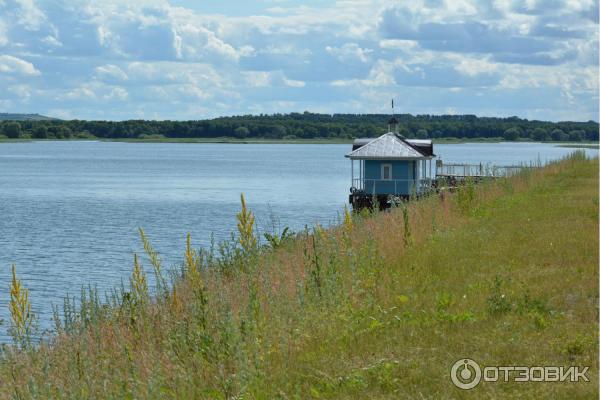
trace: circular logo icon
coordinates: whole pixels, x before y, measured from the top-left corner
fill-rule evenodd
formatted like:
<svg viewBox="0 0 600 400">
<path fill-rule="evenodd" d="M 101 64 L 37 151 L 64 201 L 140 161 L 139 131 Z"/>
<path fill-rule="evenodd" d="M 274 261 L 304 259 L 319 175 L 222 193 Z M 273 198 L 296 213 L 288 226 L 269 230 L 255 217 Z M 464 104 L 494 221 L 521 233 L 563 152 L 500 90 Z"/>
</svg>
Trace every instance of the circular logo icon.
<svg viewBox="0 0 600 400">
<path fill-rule="evenodd" d="M 482 375 L 480 366 L 474 361 L 470 359 L 460 359 L 453 364 L 451 371 L 451 379 L 454 385 L 462 389 L 466 390 L 474 388 L 479 384 Z"/>
</svg>

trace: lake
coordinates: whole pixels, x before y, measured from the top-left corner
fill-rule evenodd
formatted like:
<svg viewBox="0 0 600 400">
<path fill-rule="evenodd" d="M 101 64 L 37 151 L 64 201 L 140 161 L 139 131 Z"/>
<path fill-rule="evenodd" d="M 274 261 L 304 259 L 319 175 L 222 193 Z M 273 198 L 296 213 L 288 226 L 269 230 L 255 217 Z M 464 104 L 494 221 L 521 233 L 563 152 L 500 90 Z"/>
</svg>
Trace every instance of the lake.
<svg viewBox="0 0 600 400">
<path fill-rule="evenodd" d="M 68 141 L 44 142 L 0 143 L 0 317 L 5 321 L 0 330 L 0 341 L 7 340 L 10 265 L 15 262 L 19 276 L 30 290 L 30 297 L 42 329 L 51 327 L 51 304 L 62 305 L 62 299 L 68 293 L 78 295 L 82 285 L 97 285 L 101 293 L 127 280 L 132 268 L 133 253 L 142 251 L 137 228 L 143 227 L 156 249 L 160 251 L 166 265 L 181 263 L 186 233 L 191 233 L 194 246 L 209 246 L 212 233 L 216 241 L 226 239 L 235 228 L 240 193 L 244 191 L 249 207 L 256 213 L 258 230 L 271 231 L 273 226 L 289 226 L 294 230 L 320 223 L 325 225 L 336 222 L 348 199 L 350 183 L 350 163 L 344 156 L 352 146 L 348 144 L 229 144 L 139 143 Z M 562 157 L 575 150 L 539 143 L 435 144 L 434 152 L 446 162 L 489 163 L 503 165 L 540 160 L 544 162 Z M 588 154 L 597 155 L 599 151 L 587 149 Z"/>
</svg>

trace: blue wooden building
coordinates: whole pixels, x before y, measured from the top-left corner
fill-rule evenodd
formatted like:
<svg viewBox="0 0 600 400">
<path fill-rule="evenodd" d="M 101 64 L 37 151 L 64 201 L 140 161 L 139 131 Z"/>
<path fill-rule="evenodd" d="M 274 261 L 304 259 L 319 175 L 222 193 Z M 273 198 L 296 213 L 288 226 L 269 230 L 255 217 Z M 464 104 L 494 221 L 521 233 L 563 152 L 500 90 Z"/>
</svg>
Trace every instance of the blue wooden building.
<svg viewBox="0 0 600 400">
<path fill-rule="evenodd" d="M 433 180 L 432 161 L 435 157 L 431 140 L 407 139 L 398 133 L 396 118 L 391 118 L 389 125 L 389 132 L 377 138 L 360 139 L 354 140 L 353 151 L 345 156 L 351 160 L 352 181 L 350 201 L 354 208 L 361 208 L 365 206 L 372 206 L 372 200 L 377 199 L 381 208 L 386 208 L 393 197 L 405 199 L 412 195 L 420 196 L 432 189 Z"/>
</svg>

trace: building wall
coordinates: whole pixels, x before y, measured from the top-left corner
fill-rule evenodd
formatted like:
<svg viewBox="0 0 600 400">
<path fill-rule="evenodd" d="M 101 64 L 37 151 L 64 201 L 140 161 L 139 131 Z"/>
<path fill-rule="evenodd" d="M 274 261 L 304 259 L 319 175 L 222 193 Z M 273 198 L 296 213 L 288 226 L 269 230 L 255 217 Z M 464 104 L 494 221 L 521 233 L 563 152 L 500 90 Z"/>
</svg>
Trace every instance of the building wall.
<svg viewBox="0 0 600 400">
<path fill-rule="evenodd" d="M 396 160 L 392 161 L 376 160 L 366 160 L 365 165 L 364 176 L 365 180 L 364 184 L 365 192 L 369 194 L 393 194 L 410 195 L 413 187 L 415 176 L 415 161 L 409 160 Z M 381 164 L 392 164 L 392 181 L 381 181 Z"/>
</svg>

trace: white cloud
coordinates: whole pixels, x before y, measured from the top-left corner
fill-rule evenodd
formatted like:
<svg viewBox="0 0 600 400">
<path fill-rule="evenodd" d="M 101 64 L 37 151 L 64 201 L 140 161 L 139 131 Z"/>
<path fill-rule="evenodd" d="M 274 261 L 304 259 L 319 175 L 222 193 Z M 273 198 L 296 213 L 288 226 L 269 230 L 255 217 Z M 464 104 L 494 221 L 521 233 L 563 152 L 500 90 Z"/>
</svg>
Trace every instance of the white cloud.
<svg viewBox="0 0 600 400">
<path fill-rule="evenodd" d="M 29 100 L 31 96 L 31 88 L 27 85 L 13 85 L 15 86 L 11 86 L 7 89 L 9 93 L 10 93 L 20 100 L 20 101 L 25 102 Z"/>
<path fill-rule="evenodd" d="M 418 48 L 418 42 L 415 40 L 407 40 L 389 39 L 379 41 L 379 46 L 384 49 L 401 50 L 406 51 L 410 51 L 414 49 Z"/>
<path fill-rule="evenodd" d="M 45 44 L 51 47 L 60 47 L 63 45 L 56 37 L 49 35 L 40 40 Z"/>
<path fill-rule="evenodd" d="M 8 44 L 7 29 L 6 25 L 2 19 L 0 17 L 0 47 L 5 46 Z"/>
<path fill-rule="evenodd" d="M 221 39 L 212 31 L 203 26 L 188 23 L 178 27 L 174 31 L 176 34 L 176 45 L 179 59 L 201 60 L 207 57 L 220 57 L 226 60 L 234 61 L 238 59 L 240 52 L 232 46 Z M 246 47 L 244 52 L 248 52 Z"/>
<path fill-rule="evenodd" d="M 465 75 L 470 76 L 476 76 L 482 74 L 489 74 L 497 72 L 500 64 L 490 62 L 489 57 L 479 58 L 458 57 L 458 63 L 454 67 L 457 71 Z"/>
<path fill-rule="evenodd" d="M 17 19 L 17 23 L 25 27 L 25 29 L 33 31 L 40 29 L 42 25 L 46 22 L 46 16 L 42 10 L 37 6 L 33 0 L 17 0 L 13 2 L 15 6 L 15 12 Z"/>
<path fill-rule="evenodd" d="M 277 86 L 281 87 L 284 86 L 297 88 L 301 88 L 305 86 L 305 82 L 298 80 L 289 79 L 280 71 L 273 71 L 269 72 L 265 71 L 246 71 L 241 74 L 245 79 L 245 83 L 250 87 L 273 87 Z"/>
<path fill-rule="evenodd" d="M 306 85 L 304 81 L 289 79 L 285 78 L 284 81 L 285 85 L 290 87 L 301 88 L 306 86 L 304 85 Z"/>
<path fill-rule="evenodd" d="M 88 87 L 82 86 L 69 90 L 68 90 L 63 93 L 56 96 L 55 100 L 66 100 L 70 101 L 75 100 L 91 100 L 96 99 L 96 95 L 94 91 Z"/>
<path fill-rule="evenodd" d="M 133 62 L 128 65 L 127 70 L 130 76 L 134 79 L 142 80 L 147 81 L 151 81 L 158 80 L 162 76 L 163 76 L 155 65 L 149 63 L 137 62 Z"/>
<path fill-rule="evenodd" d="M 176 87 L 177 95 L 178 99 L 187 98 L 200 100 L 204 100 L 212 97 L 210 93 L 204 90 L 200 87 L 195 85 L 189 84 L 181 85 Z M 166 95 L 171 97 L 168 94 Z"/>
<path fill-rule="evenodd" d="M 367 63 L 370 59 L 370 54 L 374 51 L 370 49 L 364 49 L 360 47 L 355 43 L 346 43 L 340 47 L 335 47 L 327 46 L 326 49 L 327 52 L 337 57 L 340 61 L 345 62 L 352 62 L 359 61 L 363 63 Z"/>
<path fill-rule="evenodd" d="M 97 67 L 96 67 L 94 71 L 94 75 L 96 79 L 105 80 L 109 80 L 124 81 L 128 79 L 127 75 L 122 69 L 115 65 L 109 64 Z"/>
<path fill-rule="evenodd" d="M 394 73 L 397 67 L 402 63 L 397 63 L 380 60 L 374 65 L 365 79 L 335 80 L 331 82 L 331 85 L 335 87 L 377 87 L 381 88 L 386 87 L 396 86 L 397 83 L 394 77 Z"/>
<path fill-rule="evenodd" d="M 40 75 L 40 71 L 36 69 L 34 65 L 29 62 L 13 56 L 7 55 L 0 55 L 0 74 L 15 74 L 31 76 L 35 76 Z"/>
<path fill-rule="evenodd" d="M 557 71 L 550 72 L 545 68 L 540 66 L 520 65 L 504 65 L 502 78 L 499 83 L 499 88 L 510 89 L 536 88 L 553 87 L 559 88 L 563 93 L 573 97 L 577 91 L 584 91 L 597 92 L 599 83 L 598 70 L 594 67 L 590 67 L 574 70 L 567 66 L 560 66 Z"/>
<path fill-rule="evenodd" d="M 111 89 L 111 90 L 108 94 L 104 96 L 104 99 L 111 100 L 118 100 L 123 101 L 127 100 L 129 95 L 127 91 L 124 88 L 120 87 L 115 87 Z"/>
<path fill-rule="evenodd" d="M 189 62 L 185 63 L 173 61 L 147 62 L 139 62 L 135 61 L 128 64 L 125 70 L 130 83 L 136 85 L 158 85 L 191 84 L 203 87 L 211 87 L 218 88 L 232 83 L 228 82 L 211 65 L 202 63 L 193 63 Z"/>
</svg>

